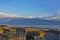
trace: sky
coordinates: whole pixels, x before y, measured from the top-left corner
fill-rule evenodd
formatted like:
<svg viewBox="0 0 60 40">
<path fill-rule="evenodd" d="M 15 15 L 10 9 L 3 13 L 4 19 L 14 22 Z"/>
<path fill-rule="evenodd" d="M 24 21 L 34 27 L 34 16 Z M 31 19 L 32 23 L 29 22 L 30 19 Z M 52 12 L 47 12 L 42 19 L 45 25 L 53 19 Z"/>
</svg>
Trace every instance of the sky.
<svg viewBox="0 0 60 40">
<path fill-rule="evenodd" d="M 60 0 L 0 0 L 0 12 L 11 13 L 9 14 L 14 14 L 22 16 L 46 16 L 51 15 L 56 13 L 56 11 L 60 11 Z"/>
</svg>

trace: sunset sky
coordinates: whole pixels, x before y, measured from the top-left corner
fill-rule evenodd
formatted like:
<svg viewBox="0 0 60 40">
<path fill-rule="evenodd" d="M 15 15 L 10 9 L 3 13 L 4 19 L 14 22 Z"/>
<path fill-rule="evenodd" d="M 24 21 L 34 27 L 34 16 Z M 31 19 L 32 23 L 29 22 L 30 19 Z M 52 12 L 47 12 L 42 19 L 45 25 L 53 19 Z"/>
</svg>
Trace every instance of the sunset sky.
<svg viewBox="0 0 60 40">
<path fill-rule="evenodd" d="M 46 16 L 51 15 L 55 13 L 57 12 L 55 11 L 60 11 L 60 0 L 0 0 L 0 12 L 3 12 L 13 14 L 24 16 Z"/>
</svg>

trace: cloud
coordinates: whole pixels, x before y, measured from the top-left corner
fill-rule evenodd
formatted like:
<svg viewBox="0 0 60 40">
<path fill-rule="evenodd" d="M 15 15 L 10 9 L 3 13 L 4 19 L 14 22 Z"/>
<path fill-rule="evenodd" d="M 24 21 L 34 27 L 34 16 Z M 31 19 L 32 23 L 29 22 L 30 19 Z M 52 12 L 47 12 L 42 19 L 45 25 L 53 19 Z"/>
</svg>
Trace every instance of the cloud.
<svg viewBox="0 0 60 40">
<path fill-rule="evenodd" d="M 51 16 L 45 17 L 45 19 L 50 20 L 60 20 L 60 11 L 57 11 L 56 13 Z"/>
<path fill-rule="evenodd" d="M 60 11 L 57 11 L 56 14 L 55 14 L 50 18 L 55 19 L 60 19 Z"/>
<path fill-rule="evenodd" d="M 3 17 L 3 18 L 8 17 L 12 17 L 10 18 L 16 17 L 20 17 L 15 14 L 11 14 L 2 12 L 0 12 L 0 18 Z"/>
</svg>

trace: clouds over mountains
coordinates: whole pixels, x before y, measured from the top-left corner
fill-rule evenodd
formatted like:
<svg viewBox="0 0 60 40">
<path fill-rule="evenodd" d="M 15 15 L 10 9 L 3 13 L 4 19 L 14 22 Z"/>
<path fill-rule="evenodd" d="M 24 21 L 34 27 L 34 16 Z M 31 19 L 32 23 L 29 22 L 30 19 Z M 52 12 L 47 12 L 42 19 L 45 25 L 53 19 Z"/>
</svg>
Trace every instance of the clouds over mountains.
<svg viewBox="0 0 60 40">
<path fill-rule="evenodd" d="M 38 16 L 33 17 L 35 16 L 19 16 L 15 14 L 10 14 L 2 12 L 0 12 L 0 26 L 1 24 L 6 25 L 4 24 L 9 25 L 60 25 L 60 17 L 60 13 L 55 14 L 51 16 L 46 17 L 40 16 L 36 17 Z M 55 21 L 55 20 L 59 20 L 59 21 Z"/>
<path fill-rule="evenodd" d="M 40 18 L 50 20 L 60 20 L 60 12 L 56 12 L 58 13 L 52 15 L 52 16 L 45 17 L 41 16 L 43 17 L 39 16 L 38 17 L 36 16 L 19 16 L 15 14 L 6 13 L 2 12 L 0 12 L 0 18 L 15 18 L 15 17 L 19 18 L 17 17 L 22 18 Z"/>
</svg>

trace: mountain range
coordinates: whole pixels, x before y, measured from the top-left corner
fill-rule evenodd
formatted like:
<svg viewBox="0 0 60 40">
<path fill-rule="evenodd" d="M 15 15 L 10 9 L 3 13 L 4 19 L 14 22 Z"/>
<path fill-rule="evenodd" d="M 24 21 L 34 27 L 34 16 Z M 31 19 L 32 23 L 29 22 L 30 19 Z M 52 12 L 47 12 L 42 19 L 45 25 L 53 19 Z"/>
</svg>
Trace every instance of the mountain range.
<svg viewBox="0 0 60 40">
<path fill-rule="evenodd" d="M 0 25 L 6 25 L 4 24 L 9 25 L 60 25 L 60 13 L 54 14 L 53 16 L 43 17 L 39 17 L 41 16 L 37 17 L 27 16 L 18 16 L 14 14 L 9 14 L 1 12 L 0 13 Z"/>
</svg>

